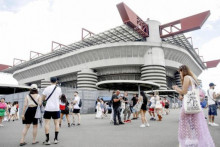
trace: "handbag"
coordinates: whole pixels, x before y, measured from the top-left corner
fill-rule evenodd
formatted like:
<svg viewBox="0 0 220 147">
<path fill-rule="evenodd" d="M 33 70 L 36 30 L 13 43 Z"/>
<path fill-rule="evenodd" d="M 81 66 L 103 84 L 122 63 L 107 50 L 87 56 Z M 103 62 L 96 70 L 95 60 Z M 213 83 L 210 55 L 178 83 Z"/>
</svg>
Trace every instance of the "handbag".
<svg viewBox="0 0 220 147">
<path fill-rule="evenodd" d="M 192 83 L 195 83 L 189 75 L 190 81 L 191 79 L 192 91 L 188 91 L 187 94 L 184 95 L 183 104 L 184 102 L 184 110 L 185 114 L 195 114 L 201 112 L 202 109 L 201 108 L 200 102 L 199 89 L 196 89 L 194 84 Z"/>
<path fill-rule="evenodd" d="M 35 117 L 36 119 L 40 119 L 42 117 L 41 106 L 35 101 L 33 97 L 29 94 L 29 96 L 32 100 L 37 106 L 36 113 L 35 112 Z"/>
<path fill-rule="evenodd" d="M 47 102 L 51 96 L 54 92 L 57 87 L 57 85 L 56 85 L 52 92 L 48 97 L 47 99 L 43 101 L 42 105 L 45 107 L 47 103 Z"/>
</svg>

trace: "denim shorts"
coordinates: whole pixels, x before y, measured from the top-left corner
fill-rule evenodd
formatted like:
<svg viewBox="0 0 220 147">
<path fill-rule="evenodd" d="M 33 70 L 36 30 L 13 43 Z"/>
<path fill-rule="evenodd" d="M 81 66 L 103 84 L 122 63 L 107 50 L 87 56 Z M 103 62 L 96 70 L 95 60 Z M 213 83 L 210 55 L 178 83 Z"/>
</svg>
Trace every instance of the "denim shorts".
<svg viewBox="0 0 220 147">
<path fill-rule="evenodd" d="M 209 108 L 208 115 L 213 115 L 217 116 L 217 108 L 216 104 L 212 104 L 214 105 L 209 105 Z"/>
</svg>

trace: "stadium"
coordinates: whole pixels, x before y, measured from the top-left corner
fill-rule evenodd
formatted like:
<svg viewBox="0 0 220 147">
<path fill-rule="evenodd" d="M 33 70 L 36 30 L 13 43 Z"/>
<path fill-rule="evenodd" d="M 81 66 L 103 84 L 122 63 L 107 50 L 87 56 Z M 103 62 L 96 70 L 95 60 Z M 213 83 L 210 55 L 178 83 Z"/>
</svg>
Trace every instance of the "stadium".
<svg viewBox="0 0 220 147">
<path fill-rule="evenodd" d="M 190 41 L 191 38 L 187 38 L 183 33 L 195 30 L 200 29 L 210 15 L 210 11 L 203 12 L 195 15 L 171 22 L 166 24 L 162 24 L 158 21 L 149 19 L 145 22 L 127 6 L 123 3 L 119 3 L 117 7 L 124 24 L 98 34 L 95 34 L 85 29 L 82 30 L 82 40 L 68 45 L 64 45 L 56 42 L 52 42 L 52 51 L 47 54 L 41 54 L 33 51 L 30 55 L 30 60 L 24 62 L 19 59 L 20 63 L 1 71 L 13 74 L 13 77 L 18 81 L 19 85 L 29 86 L 35 82 L 40 88 L 44 88 L 50 84 L 49 79 L 54 76 L 58 77 L 61 87 L 67 87 L 82 90 L 92 90 L 99 91 L 105 89 L 113 90 L 118 89 L 132 91 L 137 91 L 137 85 L 141 85 L 143 90 L 149 90 L 158 89 L 163 91 L 170 90 L 173 84 L 181 86 L 180 78 L 177 70 L 181 64 L 188 65 L 192 70 L 196 76 L 200 75 L 204 69 L 208 68 L 206 63 L 199 56 Z M 31 57 L 34 53 L 37 57 Z M 83 35 L 86 31 L 86 36 Z"/>
</svg>

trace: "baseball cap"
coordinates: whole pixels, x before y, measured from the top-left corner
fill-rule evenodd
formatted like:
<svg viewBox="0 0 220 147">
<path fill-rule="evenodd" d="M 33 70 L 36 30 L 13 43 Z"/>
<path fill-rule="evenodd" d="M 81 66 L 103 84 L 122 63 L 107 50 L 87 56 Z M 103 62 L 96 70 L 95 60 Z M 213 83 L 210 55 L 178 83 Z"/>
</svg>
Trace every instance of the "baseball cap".
<svg viewBox="0 0 220 147">
<path fill-rule="evenodd" d="M 51 77 L 50 80 L 53 84 L 54 83 L 57 81 L 57 77 Z"/>
<path fill-rule="evenodd" d="M 31 89 L 36 90 L 38 89 L 38 86 L 36 84 L 32 84 L 31 87 Z"/>
<path fill-rule="evenodd" d="M 213 83 L 210 83 L 209 85 L 210 87 L 215 86 L 217 86 Z"/>
</svg>

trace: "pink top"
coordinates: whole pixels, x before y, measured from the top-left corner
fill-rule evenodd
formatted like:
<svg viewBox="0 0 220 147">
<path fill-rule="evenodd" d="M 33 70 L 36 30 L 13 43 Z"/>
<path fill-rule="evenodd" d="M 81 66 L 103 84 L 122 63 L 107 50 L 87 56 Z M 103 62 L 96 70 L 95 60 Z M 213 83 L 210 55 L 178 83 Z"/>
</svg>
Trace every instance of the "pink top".
<svg viewBox="0 0 220 147">
<path fill-rule="evenodd" d="M 0 109 L 5 109 L 7 107 L 6 103 L 1 103 L 0 101 Z"/>
</svg>

